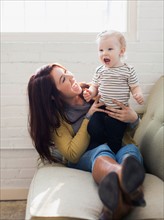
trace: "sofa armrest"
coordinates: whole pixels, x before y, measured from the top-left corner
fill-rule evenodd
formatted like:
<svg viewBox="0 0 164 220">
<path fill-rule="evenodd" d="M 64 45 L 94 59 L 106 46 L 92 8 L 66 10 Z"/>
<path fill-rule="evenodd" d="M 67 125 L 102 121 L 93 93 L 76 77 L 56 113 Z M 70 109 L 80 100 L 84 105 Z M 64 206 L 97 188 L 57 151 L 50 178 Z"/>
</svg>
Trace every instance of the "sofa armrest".
<svg viewBox="0 0 164 220">
<path fill-rule="evenodd" d="M 164 155 L 164 141 L 163 136 L 164 132 L 163 127 L 163 123 L 164 115 L 163 117 L 164 110 L 163 108 L 164 104 L 163 89 L 164 81 L 164 77 L 162 76 L 155 84 L 147 101 L 146 108 L 145 112 L 141 121 L 135 133 L 134 138 L 140 149 L 144 159 L 144 164 L 146 169 L 149 173 L 157 175 L 160 178 L 164 180 L 164 159 L 163 161 Z"/>
</svg>

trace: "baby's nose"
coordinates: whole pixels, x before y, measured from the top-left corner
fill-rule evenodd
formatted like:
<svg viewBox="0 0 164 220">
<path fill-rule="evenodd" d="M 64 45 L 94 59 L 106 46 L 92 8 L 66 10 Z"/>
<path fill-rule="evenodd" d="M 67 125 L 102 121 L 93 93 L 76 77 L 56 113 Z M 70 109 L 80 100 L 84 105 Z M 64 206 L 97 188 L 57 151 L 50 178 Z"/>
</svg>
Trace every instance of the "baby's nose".
<svg viewBox="0 0 164 220">
<path fill-rule="evenodd" d="M 108 53 L 107 52 L 105 49 L 103 52 L 103 55 Z"/>
</svg>

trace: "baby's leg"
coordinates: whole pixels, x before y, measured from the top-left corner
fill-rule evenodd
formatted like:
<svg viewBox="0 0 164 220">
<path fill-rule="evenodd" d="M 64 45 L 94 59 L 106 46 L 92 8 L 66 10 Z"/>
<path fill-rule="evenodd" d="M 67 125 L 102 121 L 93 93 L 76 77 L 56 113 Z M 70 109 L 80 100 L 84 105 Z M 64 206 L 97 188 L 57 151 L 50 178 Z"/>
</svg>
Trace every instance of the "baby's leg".
<svg viewBox="0 0 164 220">
<path fill-rule="evenodd" d="M 122 144 L 122 140 L 125 130 L 127 126 L 127 123 L 122 122 L 113 118 L 109 116 L 105 116 L 105 134 L 107 138 L 107 143 L 108 145 L 114 153 L 118 153 L 116 152 L 121 148 Z"/>
<path fill-rule="evenodd" d="M 107 140 L 105 134 L 105 128 L 104 119 L 106 114 L 101 112 L 95 112 L 91 118 L 88 125 L 87 129 L 89 134 L 90 134 L 92 146 L 93 144 L 98 146 L 99 145 L 105 143 Z"/>
</svg>

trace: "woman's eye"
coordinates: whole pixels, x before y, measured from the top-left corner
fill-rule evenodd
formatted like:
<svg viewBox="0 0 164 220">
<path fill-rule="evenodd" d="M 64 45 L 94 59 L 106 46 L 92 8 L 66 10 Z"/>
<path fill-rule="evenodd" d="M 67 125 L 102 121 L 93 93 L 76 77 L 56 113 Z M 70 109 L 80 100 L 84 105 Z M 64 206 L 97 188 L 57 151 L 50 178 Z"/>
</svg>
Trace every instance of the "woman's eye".
<svg viewBox="0 0 164 220">
<path fill-rule="evenodd" d="M 65 76 L 63 76 L 62 78 L 62 82 L 63 84 L 65 80 Z"/>
</svg>

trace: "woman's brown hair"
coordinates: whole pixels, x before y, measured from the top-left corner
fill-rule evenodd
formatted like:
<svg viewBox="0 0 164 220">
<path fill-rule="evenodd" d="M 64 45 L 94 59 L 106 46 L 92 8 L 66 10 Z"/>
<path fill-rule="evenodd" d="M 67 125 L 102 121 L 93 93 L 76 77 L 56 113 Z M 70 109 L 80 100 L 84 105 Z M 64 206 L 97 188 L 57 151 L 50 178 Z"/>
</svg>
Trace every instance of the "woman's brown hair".
<svg viewBox="0 0 164 220">
<path fill-rule="evenodd" d="M 48 65 L 44 66 L 37 70 L 35 75 L 31 76 L 28 85 L 29 110 L 29 115 L 28 119 L 29 125 L 29 132 L 32 139 L 34 145 L 42 160 L 47 159 L 49 162 L 56 161 L 51 155 L 50 146 L 52 146 L 51 135 L 52 131 L 56 130 L 60 125 L 60 120 L 63 119 L 69 123 L 64 111 L 64 107 L 65 103 L 61 93 L 56 87 L 55 83 L 50 73 L 55 66 L 65 69 L 65 68 L 58 64 Z"/>
</svg>

